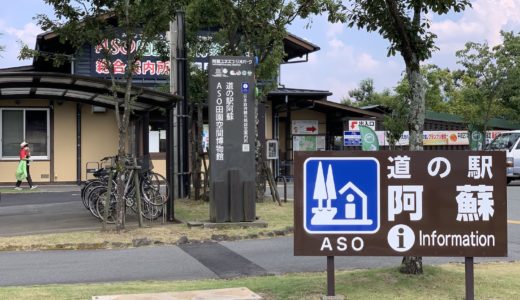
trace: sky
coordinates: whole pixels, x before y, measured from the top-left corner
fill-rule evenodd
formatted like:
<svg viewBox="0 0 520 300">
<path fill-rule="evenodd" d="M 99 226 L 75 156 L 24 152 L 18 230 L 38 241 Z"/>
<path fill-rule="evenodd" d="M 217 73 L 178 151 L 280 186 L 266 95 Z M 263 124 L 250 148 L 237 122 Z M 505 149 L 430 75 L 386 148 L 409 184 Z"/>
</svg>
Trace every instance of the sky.
<svg viewBox="0 0 520 300">
<path fill-rule="evenodd" d="M 388 42 L 383 39 L 376 33 L 368 33 L 363 30 L 351 29 L 343 24 L 329 24 L 324 16 L 314 16 L 308 29 L 309 20 L 297 20 L 286 29 L 292 33 L 320 47 L 319 51 L 310 55 L 308 62 L 283 65 L 281 71 L 281 84 L 288 88 L 327 90 L 333 93 L 329 100 L 339 102 L 343 97 L 348 96 L 348 91 L 356 88 L 361 80 L 369 78 L 373 79 L 376 90 L 380 91 L 387 88 L 392 89 L 401 77 L 404 70 L 404 63 L 401 56 L 387 57 Z M 466 42 L 488 42 L 491 46 L 501 43 L 500 30 L 520 32 L 520 0 L 475 0 L 472 7 L 461 13 L 451 13 L 444 16 L 430 15 L 431 29 L 438 37 L 436 44 L 439 48 L 427 63 L 433 63 L 442 68 L 457 69 L 456 51 L 464 48 Z M 25 0 L 11 1 L 3 0 L 0 12 L 0 45 L 5 46 L 6 51 L 0 54 L 0 68 L 30 65 L 32 61 L 19 61 L 17 58 L 20 46 L 18 41 L 22 41 L 33 48 L 36 36 L 41 30 L 33 19 L 38 13 L 51 14 L 52 10 L 41 0 Z"/>
</svg>

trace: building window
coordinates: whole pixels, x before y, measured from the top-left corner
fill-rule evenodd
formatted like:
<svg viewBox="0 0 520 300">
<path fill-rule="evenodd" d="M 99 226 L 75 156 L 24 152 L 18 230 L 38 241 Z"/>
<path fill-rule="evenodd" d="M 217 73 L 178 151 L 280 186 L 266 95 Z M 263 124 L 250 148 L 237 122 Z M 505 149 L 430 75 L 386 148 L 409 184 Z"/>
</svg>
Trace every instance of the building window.
<svg viewBox="0 0 520 300">
<path fill-rule="evenodd" d="M 164 122 L 155 122 L 151 121 L 149 128 L 149 153 L 166 153 L 166 130 Z"/>
<path fill-rule="evenodd" d="M 23 140 L 30 144 L 31 152 L 31 156 L 36 159 L 48 159 L 49 153 L 49 109 L 18 109 L 4 108 L 0 110 L 0 139 L 1 143 L 0 152 L 0 157 L 6 159 L 19 157 L 20 144 Z"/>
</svg>

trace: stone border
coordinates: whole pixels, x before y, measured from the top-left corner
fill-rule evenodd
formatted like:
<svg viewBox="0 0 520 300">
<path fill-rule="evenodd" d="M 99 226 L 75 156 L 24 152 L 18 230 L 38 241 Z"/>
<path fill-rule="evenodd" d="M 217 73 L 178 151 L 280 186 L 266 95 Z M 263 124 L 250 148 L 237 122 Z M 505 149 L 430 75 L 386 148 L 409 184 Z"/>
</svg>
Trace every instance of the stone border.
<svg viewBox="0 0 520 300">
<path fill-rule="evenodd" d="M 212 234 L 210 238 L 201 240 L 190 239 L 185 235 L 181 236 L 178 240 L 172 243 L 167 243 L 157 240 L 152 240 L 146 237 L 133 239 L 131 243 L 105 241 L 101 243 L 70 243 L 50 245 L 36 244 L 26 247 L 10 245 L 0 246 L 0 251 L 26 251 L 49 250 L 85 250 L 108 249 L 118 249 L 133 248 L 149 246 L 171 245 L 192 244 L 211 242 L 231 241 L 251 239 L 270 238 L 291 235 L 295 229 L 291 226 L 287 226 L 284 230 L 262 231 L 262 232 L 245 235 Z"/>
</svg>

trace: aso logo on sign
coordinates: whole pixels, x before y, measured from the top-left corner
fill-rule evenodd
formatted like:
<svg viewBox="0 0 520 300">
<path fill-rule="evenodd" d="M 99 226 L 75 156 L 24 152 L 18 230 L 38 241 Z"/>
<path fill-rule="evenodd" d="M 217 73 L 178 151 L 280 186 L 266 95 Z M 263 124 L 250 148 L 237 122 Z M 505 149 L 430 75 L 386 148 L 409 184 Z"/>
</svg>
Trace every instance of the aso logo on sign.
<svg viewBox="0 0 520 300">
<path fill-rule="evenodd" d="M 304 225 L 305 231 L 312 234 L 335 233 L 374 233 L 378 231 L 380 223 L 379 161 L 374 158 L 351 158 L 308 158 L 304 164 Z"/>
</svg>

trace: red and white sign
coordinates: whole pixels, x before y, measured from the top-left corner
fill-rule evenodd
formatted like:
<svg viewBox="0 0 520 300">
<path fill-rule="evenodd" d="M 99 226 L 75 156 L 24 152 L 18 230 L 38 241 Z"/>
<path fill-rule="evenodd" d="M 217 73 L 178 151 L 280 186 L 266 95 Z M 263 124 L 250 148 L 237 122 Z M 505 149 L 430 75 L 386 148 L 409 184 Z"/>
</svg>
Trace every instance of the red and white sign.
<svg viewBox="0 0 520 300">
<path fill-rule="evenodd" d="M 318 124 L 318 120 L 293 120 L 292 123 L 292 134 L 311 134 L 315 135 L 318 134 L 319 130 Z"/>
<path fill-rule="evenodd" d="M 360 131 L 359 126 L 365 126 L 370 128 L 375 131 L 376 127 L 376 121 L 374 120 L 349 120 L 348 127 L 348 131 Z"/>
</svg>

